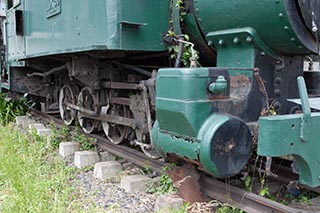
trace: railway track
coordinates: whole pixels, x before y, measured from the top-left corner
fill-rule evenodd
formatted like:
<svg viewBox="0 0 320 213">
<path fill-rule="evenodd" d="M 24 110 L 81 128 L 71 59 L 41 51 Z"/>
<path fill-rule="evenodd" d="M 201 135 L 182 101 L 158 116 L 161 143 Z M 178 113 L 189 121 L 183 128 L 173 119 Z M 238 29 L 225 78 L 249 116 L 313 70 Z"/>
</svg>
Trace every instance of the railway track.
<svg viewBox="0 0 320 213">
<path fill-rule="evenodd" d="M 230 204 L 248 213 L 265 212 L 277 212 L 281 213 L 294 212 L 304 212 L 303 210 L 295 209 L 273 201 L 255 194 L 230 185 L 212 178 L 205 175 L 202 175 L 200 179 L 200 184 L 202 192 L 207 196 L 213 199 L 221 201 L 221 202 Z M 108 139 L 96 134 L 89 134 L 88 136 L 96 139 L 97 144 L 100 148 L 129 161 L 138 166 L 143 167 L 147 167 L 160 174 L 165 172 L 161 169 L 168 164 L 167 163 L 157 160 L 150 159 L 141 152 L 122 145 L 116 145 L 111 143 Z M 45 122 L 54 122 L 59 127 L 64 125 L 63 121 L 51 115 L 46 114 L 32 108 L 29 113 L 33 116 L 38 117 Z M 74 130 L 74 127 L 70 126 L 70 131 Z"/>
</svg>

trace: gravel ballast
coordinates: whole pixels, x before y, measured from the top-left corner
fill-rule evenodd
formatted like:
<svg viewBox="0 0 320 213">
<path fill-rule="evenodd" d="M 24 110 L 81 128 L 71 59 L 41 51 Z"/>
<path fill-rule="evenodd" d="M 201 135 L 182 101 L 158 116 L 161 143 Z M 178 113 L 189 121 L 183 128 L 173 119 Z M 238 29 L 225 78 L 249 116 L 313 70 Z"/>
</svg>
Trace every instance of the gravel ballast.
<svg viewBox="0 0 320 213">
<path fill-rule="evenodd" d="M 102 181 L 95 178 L 93 174 L 93 168 L 90 167 L 86 169 L 78 170 L 74 173 L 76 173 L 74 177 L 70 182 L 70 183 L 76 190 L 81 198 L 81 207 L 91 209 L 95 207 L 102 212 L 111 212 L 132 213 L 130 212 L 139 213 L 145 213 L 153 212 L 154 207 L 156 198 L 156 195 L 138 192 L 136 193 L 129 193 L 120 187 L 119 181 L 117 177 L 109 180 Z M 66 161 L 66 165 L 70 167 L 74 167 L 73 159 L 69 157 Z M 128 173 L 137 173 L 138 170 L 128 170 L 123 172 L 123 174 Z"/>
</svg>

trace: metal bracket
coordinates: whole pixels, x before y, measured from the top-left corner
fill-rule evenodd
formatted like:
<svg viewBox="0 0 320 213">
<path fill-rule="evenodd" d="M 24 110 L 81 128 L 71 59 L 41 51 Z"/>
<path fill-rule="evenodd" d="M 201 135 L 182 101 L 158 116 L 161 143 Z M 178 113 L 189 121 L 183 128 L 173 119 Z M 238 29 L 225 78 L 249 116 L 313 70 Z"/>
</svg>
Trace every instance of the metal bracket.
<svg viewBox="0 0 320 213">
<path fill-rule="evenodd" d="M 305 184 L 311 187 L 316 187 L 320 186 L 320 158 L 317 151 L 320 147 L 319 141 L 320 133 L 318 129 L 320 125 L 320 113 L 311 113 L 310 105 L 305 83 L 303 77 L 299 77 L 297 79 L 303 113 L 301 114 L 277 115 L 278 116 L 261 117 L 259 120 L 258 154 L 262 156 L 269 156 L 273 157 L 291 155 L 293 156 L 298 167 L 299 171 L 299 181 L 301 184 Z"/>
<path fill-rule="evenodd" d="M 260 37 L 256 31 L 256 30 L 250 27 L 244 27 L 246 28 L 231 29 L 227 30 L 217 31 L 211 32 L 206 35 L 209 45 L 213 44 L 217 47 L 226 45 L 230 44 L 237 45 L 241 43 L 243 43 L 249 45 L 253 45 L 259 48 L 266 54 L 270 56 L 275 59 L 279 59 L 279 58 L 278 54 L 268 47 Z"/>
<path fill-rule="evenodd" d="M 128 21 L 121 21 L 119 22 L 122 26 L 127 27 L 137 27 L 146 26 L 149 24 L 145 23 L 132 22 Z"/>
</svg>

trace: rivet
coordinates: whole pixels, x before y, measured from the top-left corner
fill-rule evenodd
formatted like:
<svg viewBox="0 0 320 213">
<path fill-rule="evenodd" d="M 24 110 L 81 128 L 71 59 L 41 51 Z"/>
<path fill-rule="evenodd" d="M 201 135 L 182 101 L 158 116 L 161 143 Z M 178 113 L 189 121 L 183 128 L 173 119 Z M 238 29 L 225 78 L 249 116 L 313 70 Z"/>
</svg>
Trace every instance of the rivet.
<svg viewBox="0 0 320 213">
<path fill-rule="evenodd" d="M 198 21 L 201 22 L 203 20 L 200 18 L 198 18 Z"/>
<path fill-rule="evenodd" d="M 276 85 L 277 84 L 281 84 L 282 83 L 282 79 L 280 77 L 276 77 L 275 80 Z"/>
<path fill-rule="evenodd" d="M 297 40 L 294 38 L 289 39 L 293 42 Z"/>
<path fill-rule="evenodd" d="M 262 51 L 260 54 L 262 55 L 260 56 L 265 56 L 266 54 L 266 53 Z"/>
<path fill-rule="evenodd" d="M 279 13 L 279 16 L 280 18 L 283 17 L 283 13 Z"/>
<path fill-rule="evenodd" d="M 274 108 L 276 109 L 280 109 L 281 107 L 282 106 L 280 102 L 276 101 L 274 104 Z"/>
<path fill-rule="evenodd" d="M 276 0 L 275 2 L 276 4 L 280 3 L 280 0 Z"/>
<path fill-rule="evenodd" d="M 289 30 L 289 27 L 288 26 L 284 26 L 284 30 Z"/>
<path fill-rule="evenodd" d="M 275 95 L 278 96 L 282 95 L 281 94 L 281 90 L 277 89 L 275 91 Z"/>
<path fill-rule="evenodd" d="M 246 38 L 246 41 L 249 43 L 251 43 L 253 40 L 254 39 L 250 36 Z"/>
<path fill-rule="evenodd" d="M 225 44 L 224 40 L 220 39 L 218 43 L 219 43 L 219 45 L 223 46 Z"/>
<path fill-rule="evenodd" d="M 196 11 L 199 12 L 199 8 L 196 8 Z"/>
<path fill-rule="evenodd" d="M 233 40 L 234 45 L 235 44 L 239 44 L 240 40 L 238 37 L 235 37 Z"/>
<path fill-rule="evenodd" d="M 208 46 L 212 46 L 213 44 L 213 43 L 210 39 L 208 42 Z"/>
</svg>

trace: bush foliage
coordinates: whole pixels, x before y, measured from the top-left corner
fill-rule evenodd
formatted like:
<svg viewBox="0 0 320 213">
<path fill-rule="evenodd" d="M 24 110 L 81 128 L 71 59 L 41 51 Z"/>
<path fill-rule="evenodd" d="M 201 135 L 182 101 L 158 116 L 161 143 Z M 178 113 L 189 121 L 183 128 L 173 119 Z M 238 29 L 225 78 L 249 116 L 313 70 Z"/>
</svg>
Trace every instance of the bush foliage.
<svg viewBox="0 0 320 213">
<path fill-rule="evenodd" d="M 6 125 L 14 120 L 16 116 L 24 115 L 27 113 L 29 106 L 30 108 L 30 103 L 27 99 L 23 97 L 17 100 L 7 101 L 5 99 L 7 94 L 3 93 L 1 94 L 0 95 L 0 124 L 5 125 Z"/>
</svg>

